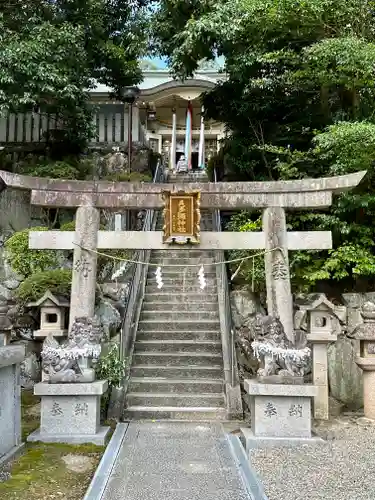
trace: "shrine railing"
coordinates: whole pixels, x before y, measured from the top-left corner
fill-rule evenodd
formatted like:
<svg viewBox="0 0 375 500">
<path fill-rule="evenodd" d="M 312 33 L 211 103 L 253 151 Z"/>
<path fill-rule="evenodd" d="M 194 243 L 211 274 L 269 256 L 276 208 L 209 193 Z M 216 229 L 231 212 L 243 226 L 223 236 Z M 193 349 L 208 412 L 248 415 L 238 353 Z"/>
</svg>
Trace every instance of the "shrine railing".
<svg viewBox="0 0 375 500">
<path fill-rule="evenodd" d="M 140 314 L 146 282 L 148 267 L 147 263 L 149 262 L 151 250 L 139 250 L 136 254 L 134 260 L 146 264 L 134 264 L 130 280 L 130 288 L 127 299 L 121 332 L 120 349 L 122 359 L 131 357 L 133 345 Z M 155 230 L 158 212 L 159 211 L 151 209 L 146 211 L 142 231 L 151 231 Z M 164 168 L 159 160 L 157 165 L 153 179 L 153 183 L 163 182 L 164 178 Z"/>
<path fill-rule="evenodd" d="M 229 292 L 229 285 L 227 271 L 227 266 L 223 263 L 225 260 L 225 253 L 221 250 L 215 250 L 216 262 L 220 262 L 221 264 L 216 265 L 216 271 L 218 287 L 218 295 L 220 310 L 220 321 L 222 332 L 222 342 L 225 378 L 226 383 L 228 383 L 233 387 L 238 384 L 237 369 L 237 364 L 235 346 L 235 331 L 233 326 Z M 220 211 L 215 209 L 213 219 L 213 230 L 217 232 L 222 232 L 222 225 Z M 216 171 L 214 171 L 214 182 L 217 183 L 217 178 Z"/>
</svg>

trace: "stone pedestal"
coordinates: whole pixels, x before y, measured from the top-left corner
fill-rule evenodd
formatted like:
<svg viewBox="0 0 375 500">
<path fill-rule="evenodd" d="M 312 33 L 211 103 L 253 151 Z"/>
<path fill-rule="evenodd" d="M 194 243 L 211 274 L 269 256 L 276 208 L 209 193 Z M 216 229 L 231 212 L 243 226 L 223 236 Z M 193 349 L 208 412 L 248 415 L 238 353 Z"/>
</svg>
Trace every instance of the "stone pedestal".
<svg viewBox="0 0 375 500">
<path fill-rule="evenodd" d="M 326 334 L 307 334 L 307 340 L 312 343 L 313 380 L 313 384 L 317 389 L 317 394 L 315 398 L 313 407 L 314 411 L 314 418 L 326 420 L 329 418 L 329 407 L 328 368 L 327 348 L 329 343 L 335 342 L 337 339 L 337 335 L 328 333 Z"/>
<path fill-rule="evenodd" d="M 90 383 L 79 383 L 57 384 L 40 383 L 35 385 L 34 390 L 35 395 L 41 396 L 41 427 L 28 437 L 27 441 L 58 442 L 76 444 L 91 443 L 104 446 L 110 427 L 100 427 L 100 405 L 101 397 L 106 391 L 108 387 L 108 381 L 97 381 Z"/>
<path fill-rule="evenodd" d="M 354 329 L 353 333 L 355 337 L 360 343 L 360 350 L 359 355 L 356 359 L 356 363 L 363 371 L 363 388 L 364 410 L 364 416 L 369 419 L 375 420 L 375 304 L 372 302 L 366 302 L 362 307 L 361 314 L 364 321 Z"/>
<path fill-rule="evenodd" d="M 20 375 L 20 363 L 25 359 L 25 350 L 24 346 L 11 346 L 0 347 L 0 450 L 0 465 L 13 458 L 23 447 L 21 440 L 21 398 Z"/>
<path fill-rule="evenodd" d="M 320 440 L 311 436 L 311 399 L 317 395 L 318 389 L 312 385 L 296 385 L 264 384 L 251 380 L 245 380 L 244 387 L 250 396 L 251 404 L 251 429 L 241 429 L 246 442 L 246 449 L 273 446 L 287 446 L 313 443 Z"/>
<path fill-rule="evenodd" d="M 369 419 L 375 420 L 375 359 L 370 359 L 362 357 L 357 357 L 356 362 L 359 367 L 363 370 L 363 389 L 364 411 L 364 416 Z"/>
</svg>

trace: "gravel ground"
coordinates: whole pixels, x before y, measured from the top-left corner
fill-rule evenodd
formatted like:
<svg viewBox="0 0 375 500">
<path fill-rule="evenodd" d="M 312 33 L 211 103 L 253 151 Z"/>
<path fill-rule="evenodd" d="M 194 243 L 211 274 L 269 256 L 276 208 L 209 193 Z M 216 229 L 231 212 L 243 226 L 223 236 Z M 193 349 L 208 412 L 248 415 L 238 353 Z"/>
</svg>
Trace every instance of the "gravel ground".
<svg viewBox="0 0 375 500">
<path fill-rule="evenodd" d="M 261 479 L 266 494 L 269 500 L 375 500 L 375 426 L 369 421 L 361 417 L 350 415 L 343 415 L 338 418 L 323 423 L 317 424 L 314 428 L 315 433 L 324 439 L 324 443 L 317 445 L 305 445 L 297 448 L 274 448 L 266 450 L 257 450 L 251 451 L 250 458 L 251 464 Z"/>
</svg>

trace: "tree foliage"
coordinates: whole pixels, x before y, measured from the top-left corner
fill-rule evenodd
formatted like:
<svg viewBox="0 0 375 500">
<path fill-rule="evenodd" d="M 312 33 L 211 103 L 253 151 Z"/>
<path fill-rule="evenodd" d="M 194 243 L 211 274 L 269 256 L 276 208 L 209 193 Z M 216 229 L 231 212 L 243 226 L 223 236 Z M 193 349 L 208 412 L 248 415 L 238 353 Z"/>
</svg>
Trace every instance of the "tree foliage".
<svg viewBox="0 0 375 500">
<path fill-rule="evenodd" d="M 14 112 L 33 111 L 57 116 L 60 125 L 59 140 L 78 145 L 78 150 L 91 136 L 91 109 L 88 91 L 98 82 L 112 87 L 118 98 L 124 86 L 136 84 L 142 79 L 138 59 L 146 49 L 145 31 L 146 13 L 144 2 L 125 0 L 31 0 L 25 3 L 21 0 L 11 0 L 0 4 L 0 111 L 10 111 Z"/>
<path fill-rule="evenodd" d="M 288 214 L 288 224 L 297 230 L 333 230 L 334 250 L 327 252 L 293 252 L 290 257 L 295 285 L 311 287 L 338 280 L 344 289 L 361 288 L 373 285 L 375 276 L 375 235 L 374 216 L 375 192 L 374 188 L 375 132 L 374 106 L 375 88 L 374 0 L 229 0 L 190 2 L 163 0 L 154 27 L 161 55 L 168 57 L 174 73 L 184 78 L 194 73 L 201 60 L 224 56 L 226 78 L 204 97 L 204 106 L 208 117 L 225 123 L 230 133 L 219 155 L 211 161 L 222 177 L 231 180 L 273 180 L 340 175 L 367 168 L 367 177 L 359 188 L 336 198 L 330 212 Z M 235 218 L 232 224 L 241 230 L 245 226 Z M 248 214 L 249 221 L 255 222 L 258 215 Z"/>
</svg>

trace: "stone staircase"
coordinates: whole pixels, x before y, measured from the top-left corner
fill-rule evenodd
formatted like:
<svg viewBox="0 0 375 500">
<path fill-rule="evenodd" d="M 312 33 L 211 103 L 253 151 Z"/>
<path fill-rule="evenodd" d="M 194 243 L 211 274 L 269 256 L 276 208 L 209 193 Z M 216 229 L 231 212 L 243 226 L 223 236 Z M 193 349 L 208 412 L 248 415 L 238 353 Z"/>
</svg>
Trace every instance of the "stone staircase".
<svg viewBox="0 0 375 500">
<path fill-rule="evenodd" d="M 196 249 L 183 249 L 164 251 L 151 251 L 150 263 L 162 266 L 163 288 L 158 290 L 154 274 L 157 267 L 149 266 L 144 299 L 142 306 L 133 356 L 125 412 L 125 419 L 160 419 L 217 420 L 226 418 L 223 363 L 215 267 L 213 263 L 213 253 Z M 207 287 L 202 291 L 198 282 L 199 267 L 184 267 L 189 264 L 204 264 Z M 210 230 L 212 225 L 212 214 L 202 212 L 201 230 Z M 193 182 L 197 176 L 189 174 L 170 177 L 170 182 Z M 162 216 L 160 214 L 156 230 L 162 230 Z M 179 267 L 167 267 L 178 262 Z M 200 173 L 199 180 L 206 180 Z"/>
</svg>

